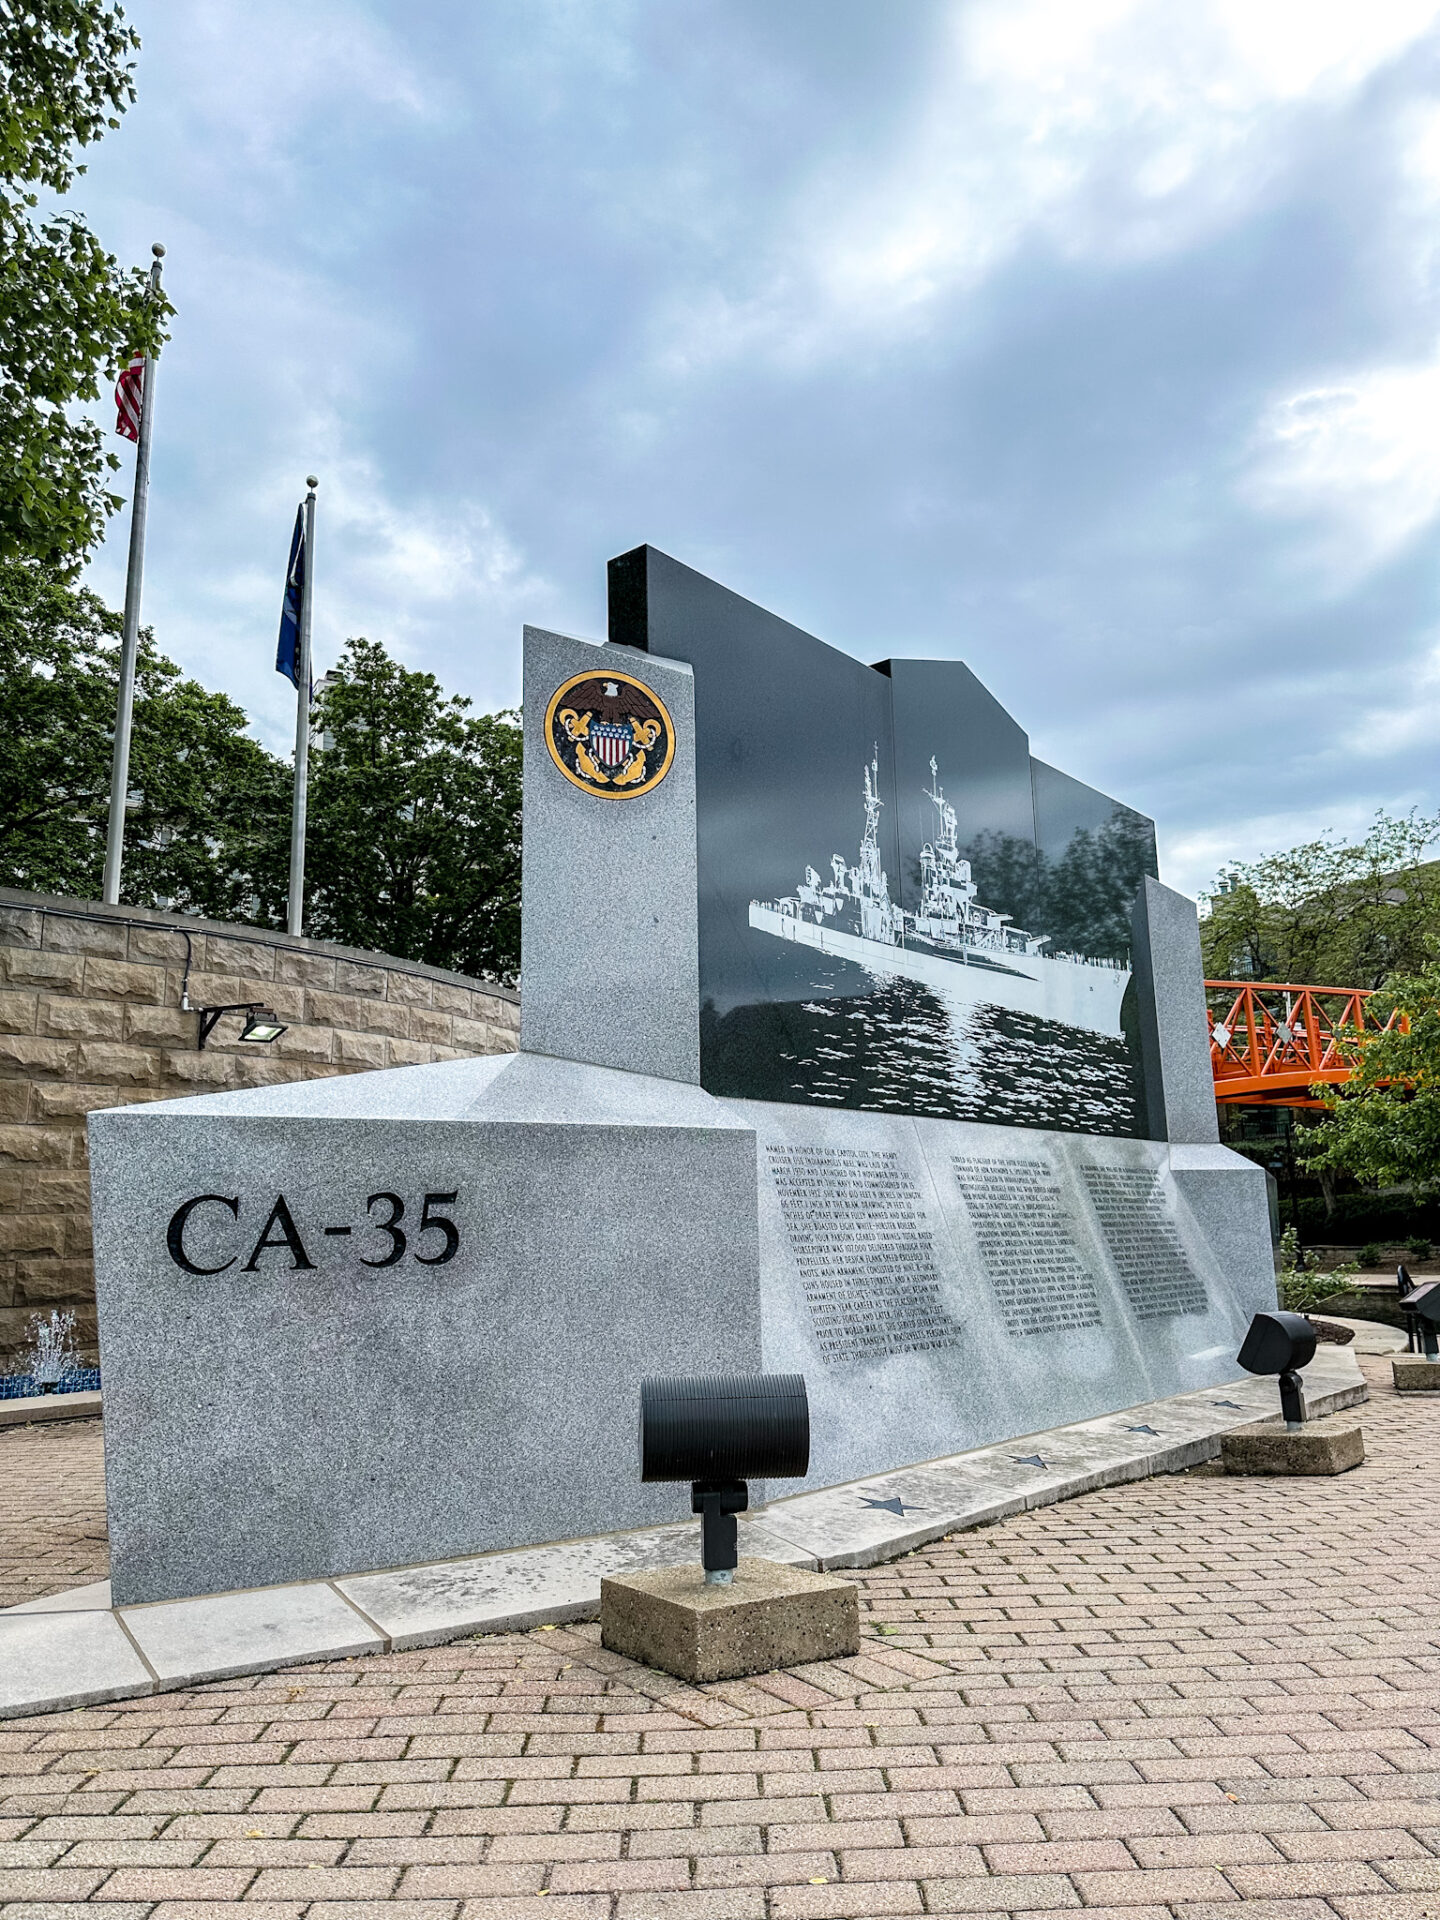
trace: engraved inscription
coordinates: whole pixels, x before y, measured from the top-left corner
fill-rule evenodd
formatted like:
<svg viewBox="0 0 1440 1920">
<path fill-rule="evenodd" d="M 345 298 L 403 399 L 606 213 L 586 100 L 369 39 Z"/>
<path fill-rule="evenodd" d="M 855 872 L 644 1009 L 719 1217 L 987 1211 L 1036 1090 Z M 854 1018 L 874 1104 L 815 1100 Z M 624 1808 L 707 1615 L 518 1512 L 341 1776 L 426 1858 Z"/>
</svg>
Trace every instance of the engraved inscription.
<svg viewBox="0 0 1440 1920">
<path fill-rule="evenodd" d="M 1081 1263 L 1072 1243 L 1058 1182 L 1049 1163 L 1039 1159 L 984 1156 L 954 1156 L 951 1164 L 974 1228 L 1008 1335 L 1020 1337 L 1101 1325 L 1101 1310 L 1094 1280 Z"/>
<path fill-rule="evenodd" d="M 841 1363 L 946 1347 L 960 1340 L 961 1330 L 944 1309 L 933 1243 L 919 1191 L 894 1152 L 768 1145 L 767 1158 L 820 1350 L 826 1360 Z"/>
<path fill-rule="evenodd" d="M 1209 1304 L 1204 1285 L 1189 1263 L 1164 1197 L 1159 1175 L 1148 1170 L 1086 1167 L 1082 1173 L 1109 1249 L 1136 1316 L 1143 1319 L 1206 1312 Z"/>
</svg>

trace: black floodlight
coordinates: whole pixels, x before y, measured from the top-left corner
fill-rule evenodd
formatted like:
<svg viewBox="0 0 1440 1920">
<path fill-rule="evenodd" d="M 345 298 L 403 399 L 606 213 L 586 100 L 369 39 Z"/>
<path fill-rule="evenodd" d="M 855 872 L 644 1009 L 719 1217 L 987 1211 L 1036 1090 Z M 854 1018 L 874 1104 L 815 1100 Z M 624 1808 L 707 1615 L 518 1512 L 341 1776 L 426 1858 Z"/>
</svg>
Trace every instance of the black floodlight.
<svg viewBox="0 0 1440 1920">
<path fill-rule="evenodd" d="M 1413 1284 L 1403 1303 L 1411 1339 L 1410 1350 L 1432 1360 L 1440 1359 L 1440 1280 L 1422 1281 Z"/>
<path fill-rule="evenodd" d="M 808 1400 L 803 1376 L 793 1374 L 646 1378 L 641 1384 L 639 1429 L 642 1482 L 692 1481 L 692 1508 L 702 1519 L 702 1560 L 707 1584 L 730 1584 L 738 1558 L 738 1513 L 748 1508 L 748 1478 L 802 1478 L 810 1464 Z"/>
<path fill-rule="evenodd" d="M 286 1023 L 280 1022 L 274 1010 L 262 1005 L 251 1010 L 239 1036 L 240 1041 L 246 1043 L 270 1043 L 278 1039 L 286 1030 Z"/>
<path fill-rule="evenodd" d="M 235 1003 L 222 1006 L 195 1008 L 199 1016 L 198 1049 L 203 1050 L 210 1035 L 221 1018 L 227 1013 L 242 1013 L 246 1017 L 238 1038 L 242 1043 L 267 1044 L 276 1041 L 287 1029 L 286 1023 L 280 1022 L 274 1010 L 257 1003 Z"/>
<path fill-rule="evenodd" d="M 1237 1358 L 1239 1364 L 1248 1371 L 1260 1375 L 1278 1374 L 1282 1410 L 1288 1430 L 1295 1430 L 1304 1423 L 1305 1411 L 1299 1371 L 1313 1359 L 1316 1349 L 1315 1328 L 1304 1315 L 1277 1309 L 1274 1313 L 1259 1313 L 1253 1319 Z"/>
<path fill-rule="evenodd" d="M 1397 1266 L 1396 1273 L 1397 1293 L 1401 1299 L 1406 1298 L 1414 1289 L 1415 1284 L 1406 1266 L 1402 1263 Z"/>
</svg>

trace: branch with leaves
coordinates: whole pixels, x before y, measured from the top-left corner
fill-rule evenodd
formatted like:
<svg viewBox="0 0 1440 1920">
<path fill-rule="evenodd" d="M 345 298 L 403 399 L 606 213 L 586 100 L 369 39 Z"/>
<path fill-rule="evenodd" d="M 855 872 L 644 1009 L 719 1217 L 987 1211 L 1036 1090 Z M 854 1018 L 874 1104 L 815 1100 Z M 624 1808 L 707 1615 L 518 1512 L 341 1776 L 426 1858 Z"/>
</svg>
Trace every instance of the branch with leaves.
<svg viewBox="0 0 1440 1920">
<path fill-rule="evenodd" d="M 101 375 L 114 375 L 134 351 L 158 351 L 172 307 L 154 294 L 144 269 L 123 269 L 74 211 L 39 212 L 41 197 L 65 194 L 84 170 L 75 155 L 114 126 L 134 98 L 133 57 L 140 44 L 119 7 L 100 0 L 30 0 L 22 6 L 0 0 L 0 561 L 26 557 L 72 574 L 103 535 L 107 518 L 123 503 L 107 482 L 120 463 L 106 448 L 100 426 L 74 408 L 99 399 Z"/>
<path fill-rule="evenodd" d="M 1202 896 L 1202 946 L 1207 977 L 1345 987 L 1380 987 L 1393 974 L 1414 972 L 1424 966 L 1440 945 L 1440 863 L 1425 857 L 1440 835 L 1440 818 L 1413 813 L 1396 818 L 1381 811 L 1360 845 L 1347 846 L 1325 838 L 1230 868 Z"/>
</svg>

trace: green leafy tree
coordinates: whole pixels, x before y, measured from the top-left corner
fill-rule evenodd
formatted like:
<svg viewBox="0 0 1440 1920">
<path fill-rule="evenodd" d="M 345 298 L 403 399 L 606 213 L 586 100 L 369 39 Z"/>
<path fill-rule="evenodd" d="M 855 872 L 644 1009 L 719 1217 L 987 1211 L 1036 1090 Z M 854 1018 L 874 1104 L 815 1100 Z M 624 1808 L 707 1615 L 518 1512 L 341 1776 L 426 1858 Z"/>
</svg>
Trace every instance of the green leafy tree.
<svg viewBox="0 0 1440 1920">
<path fill-rule="evenodd" d="M 119 619 L 90 591 L 69 588 L 26 562 L 0 563 L 0 704 L 7 721 L 0 733 L 0 884 L 46 893 L 97 899 L 101 886 L 118 681 Z M 288 808 L 289 772 L 246 733 L 246 714 L 225 696 L 207 691 L 157 652 L 148 631 L 142 634 L 137 670 L 124 874 L 124 897 L 132 903 L 195 912 L 223 919 L 273 919 L 283 885 L 274 848 L 283 839 Z"/>
<path fill-rule="evenodd" d="M 321 690 L 315 724 L 323 745 L 312 760 L 307 843 L 307 931 L 351 945 L 373 948 L 480 977 L 513 982 L 519 966 L 521 734 L 511 714 L 472 715 L 468 699 L 446 695 L 433 675 L 404 668 L 377 643 L 361 638 L 349 641 L 338 668 Z"/>
<path fill-rule="evenodd" d="M 1410 1185 L 1422 1194 L 1440 1187 L 1440 961 L 1434 961 L 1416 973 L 1392 979 L 1368 1005 L 1382 1023 L 1398 1012 L 1407 1018 L 1408 1032 L 1396 1027 L 1362 1037 L 1358 1067 L 1352 1079 L 1337 1089 L 1317 1088 L 1327 1110 L 1325 1119 L 1307 1133 L 1301 1153 L 1306 1165 L 1314 1171 L 1339 1170 L 1363 1181 Z"/>
<path fill-rule="evenodd" d="M 99 398 L 99 375 L 116 371 L 130 351 L 158 348 L 171 307 L 152 298 L 142 270 L 122 270 L 77 213 L 53 207 L 82 171 L 75 153 L 100 138 L 134 99 L 132 55 L 140 45 L 118 6 L 98 0 L 0 0 L 0 560 L 23 555 L 71 572 L 101 537 L 107 517 L 122 503 L 105 482 L 120 461 L 104 448 L 101 428 L 75 406 Z"/>
<path fill-rule="evenodd" d="M 1203 896 L 1202 945 L 1207 977 L 1368 988 L 1380 987 L 1392 974 L 1414 972 L 1426 965 L 1440 939 L 1440 863 L 1424 860 L 1425 853 L 1440 834 L 1440 819 L 1412 814 L 1396 819 L 1381 812 L 1359 846 L 1342 846 L 1327 837 L 1229 869 Z"/>
</svg>

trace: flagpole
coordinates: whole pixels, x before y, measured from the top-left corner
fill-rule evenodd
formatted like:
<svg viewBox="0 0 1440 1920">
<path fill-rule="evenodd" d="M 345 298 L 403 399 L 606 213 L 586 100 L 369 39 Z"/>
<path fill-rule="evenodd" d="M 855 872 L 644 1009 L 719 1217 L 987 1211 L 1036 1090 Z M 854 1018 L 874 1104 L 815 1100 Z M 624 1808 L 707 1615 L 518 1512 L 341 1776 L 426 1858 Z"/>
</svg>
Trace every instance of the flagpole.
<svg viewBox="0 0 1440 1920">
<path fill-rule="evenodd" d="M 148 501 L 150 449 L 156 357 L 148 352 L 144 361 L 129 544 L 116 723 L 112 759 L 112 774 L 102 895 L 103 902 L 116 905 L 119 900 L 130 755 L 134 690 Z M 164 247 L 158 243 L 152 245 L 153 263 L 149 279 L 153 296 L 159 295 Z"/>
<path fill-rule="evenodd" d="M 287 932 L 298 936 L 302 932 L 309 744 L 311 704 L 311 615 L 314 574 L 314 541 L 317 476 L 309 475 L 305 502 L 304 573 L 300 610 L 297 673 L 297 710 L 294 761 L 294 783 L 287 916 Z"/>
</svg>

